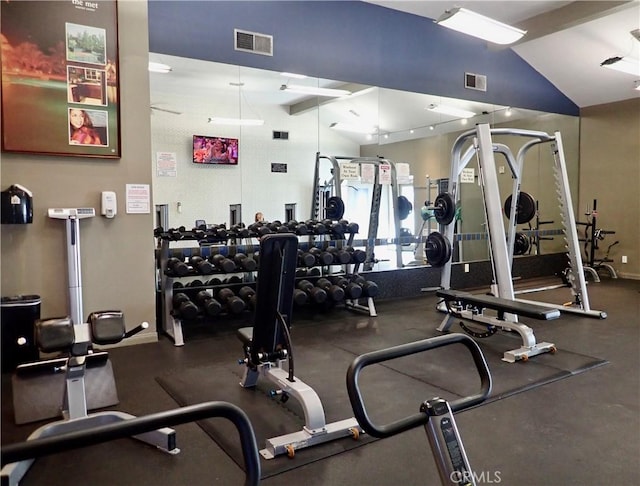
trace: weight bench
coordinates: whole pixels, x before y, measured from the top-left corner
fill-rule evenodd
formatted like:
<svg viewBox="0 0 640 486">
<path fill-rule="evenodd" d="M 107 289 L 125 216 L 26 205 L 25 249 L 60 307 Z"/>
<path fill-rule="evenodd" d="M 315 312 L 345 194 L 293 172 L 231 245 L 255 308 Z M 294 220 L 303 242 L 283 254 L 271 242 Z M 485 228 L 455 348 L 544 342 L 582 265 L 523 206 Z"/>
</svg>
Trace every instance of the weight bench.
<svg viewBox="0 0 640 486">
<path fill-rule="evenodd" d="M 63 419 L 41 426 L 29 435 L 27 441 L 46 438 L 84 431 L 95 427 L 118 423 L 135 418 L 133 415 L 118 411 L 105 411 L 88 413 L 85 379 L 88 357 L 92 356 L 92 344 L 104 345 L 115 344 L 148 327 L 147 322 L 127 332 L 125 326 L 122 311 L 103 311 L 91 313 L 87 323 L 74 324 L 69 317 L 63 317 L 40 320 L 36 322 L 35 331 L 36 343 L 43 352 L 64 352 L 69 354 L 63 367 L 65 373 L 65 391 L 61 410 Z M 171 454 L 177 454 L 175 431 L 167 426 L 159 429 L 143 432 L 133 437 Z M 16 486 L 35 460 L 30 458 L 4 465 L 0 473 L 2 486 Z"/>
<path fill-rule="evenodd" d="M 291 395 L 299 402 L 304 412 L 305 426 L 299 431 L 267 439 L 265 448 L 259 452 L 267 460 L 286 453 L 290 457 L 295 456 L 295 450 L 350 436 L 357 439 L 363 432 L 355 418 L 351 418 L 327 424 L 321 400 L 314 390 L 294 375 L 293 350 L 289 331 L 293 302 L 298 243 L 297 237 L 292 234 L 269 234 L 261 238 L 254 321 L 254 326 L 238 329 L 238 336 L 243 344 L 245 358 L 240 363 L 245 365 L 241 386 L 247 388 L 255 387 L 261 376 L 273 382 L 278 387 L 270 392 L 272 397 L 279 396 L 284 403 Z"/>
<path fill-rule="evenodd" d="M 477 338 L 485 338 L 494 334 L 499 329 L 518 332 L 522 339 L 522 347 L 505 352 L 502 359 L 507 362 L 513 363 L 518 360 L 526 361 L 530 357 L 547 352 L 555 353 L 556 349 L 555 344 L 545 342 L 537 343 L 532 329 L 524 324 L 516 321 L 511 315 L 524 317 L 541 320 L 551 320 L 560 317 L 560 310 L 551 308 L 487 295 L 476 295 L 466 292 L 447 289 L 437 290 L 436 295 L 444 299 L 444 311 L 448 314 L 437 329 L 442 332 L 448 332 L 456 319 L 464 319 L 469 321 L 482 323 L 479 330 L 459 322 L 465 332 Z M 495 311 L 496 315 L 485 315 L 486 308 Z"/>
</svg>

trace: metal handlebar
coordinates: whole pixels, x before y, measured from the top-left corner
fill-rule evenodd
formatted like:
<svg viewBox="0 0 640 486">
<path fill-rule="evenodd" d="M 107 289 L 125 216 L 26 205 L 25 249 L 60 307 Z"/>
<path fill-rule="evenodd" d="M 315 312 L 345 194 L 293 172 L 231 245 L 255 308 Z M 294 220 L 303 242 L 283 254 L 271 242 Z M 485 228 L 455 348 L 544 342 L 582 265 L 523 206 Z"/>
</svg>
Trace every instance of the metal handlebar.
<svg viewBox="0 0 640 486">
<path fill-rule="evenodd" d="M 249 419 L 242 409 L 230 403 L 217 401 L 219 402 L 208 402 L 130 419 L 119 422 L 66 433 L 49 437 L 3 446 L 0 451 L 1 465 L 7 464 L 74 449 L 140 434 L 164 427 L 176 425 L 213 417 L 222 417 L 232 421 L 239 433 L 241 445 L 246 471 L 245 486 L 251 486 L 258 485 L 260 480 L 260 462 L 257 444 L 253 428 Z"/>
<path fill-rule="evenodd" d="M 426 413 L 418 413 L 385 425 L 374 424 L 368 416 L 358 384 L 359 374 L 364 367 L 398 358 L 457 343 L 463 344 L 471 353 L 481 379 L 481 391 L 474 395 L 448 402 L 453 413 L 460 411 L 480 403 L 484 401 L 490 393 L 492 385 L 491 375 L 484 357 L 478 345 L 469 337 L 460 333 L 454 333 L 396 346 L 364 354 L 354 359 L 347 372 L 347 390 L 355 417 L 364 431 L 374 437 L 381 438 L 386 438 L 425 424 L 430 419 Z"/>
</svg>

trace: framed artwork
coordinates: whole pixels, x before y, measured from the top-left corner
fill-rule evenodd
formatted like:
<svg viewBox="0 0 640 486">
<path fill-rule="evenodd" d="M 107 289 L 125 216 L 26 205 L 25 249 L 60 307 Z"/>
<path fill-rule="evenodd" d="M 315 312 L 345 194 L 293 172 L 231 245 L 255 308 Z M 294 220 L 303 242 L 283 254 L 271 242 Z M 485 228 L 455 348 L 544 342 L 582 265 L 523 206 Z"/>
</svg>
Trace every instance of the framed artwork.
<svg viewBox="0 0 640 486">
<path fill-rule="evenodd" d="M 118 61 L 117 0 L 79 0 L 33 1 L 7 1 L 0 4 L 0 37 L 2 52 L 0 68 L 2 82 L 1 101 L 2 131 L 2 151 L 67 156 L 117 158 L 121 157 Z"/>
</svg>

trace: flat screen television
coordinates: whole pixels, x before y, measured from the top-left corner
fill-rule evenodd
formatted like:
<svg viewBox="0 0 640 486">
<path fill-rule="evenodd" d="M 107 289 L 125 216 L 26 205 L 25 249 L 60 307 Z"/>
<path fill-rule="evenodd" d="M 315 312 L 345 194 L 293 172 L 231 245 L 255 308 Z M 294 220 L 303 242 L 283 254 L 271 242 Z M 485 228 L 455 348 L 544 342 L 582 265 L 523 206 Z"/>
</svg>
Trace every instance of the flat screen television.
<svg viewBox="0 0 640 486">
<path fill-rule="evenodd" d="M 238 165 L 238 155 L 239 139 L 235 138 L 207 136 L 201 135 L 193 135 L 193 163 L 207 165 Z"/>
</svg>

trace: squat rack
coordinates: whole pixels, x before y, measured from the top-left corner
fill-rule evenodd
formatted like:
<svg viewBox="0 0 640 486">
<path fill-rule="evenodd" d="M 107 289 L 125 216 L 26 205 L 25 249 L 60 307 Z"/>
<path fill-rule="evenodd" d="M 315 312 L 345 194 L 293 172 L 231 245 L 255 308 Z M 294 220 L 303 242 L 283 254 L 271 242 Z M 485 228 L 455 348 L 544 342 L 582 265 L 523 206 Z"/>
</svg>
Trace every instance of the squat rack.
<svg viewBox="0 0 640 486">
<path fill-rule="evenodd" d="M 490 128 L 488 124 L 478 124 L 476 128 L 460 135 L 453 146 L 449 189 L 449 193 L 455 203 L 460 199 L 458 187 L 460 174 L 473 157 L 477 154 L 486 212 L 488 235 L 490 246 L 490 257 L 494 272 L 494 292 L 498 297 L 522 302 L 535 303 L 522 299 L 515 299 L 511 271 L 513 259 L 513 250 L 516 233 L 517 204 L 520 191 L 524 160 L 528 150 L 539 144 L 549 143 L 554 161 L 554 175 L 556 182 L 556 188 L 567 247 L 571 277 L 569 280 L 575 300 L 571 305 L 560 305 L 536 302 L 566 312 L 571 312 L 604 319 L 607 313 L 590 309 L 577 233 L 564 154 L 561 134 L 557 131 L 552 135 L 545 132 L 507 128 Z M 505 231 L 502 219 L 502 211 L 494 152 L 503 154 L 507 160 L 513 180 L 511 207 L 507 240 L 504 236 Z M 508 145 L 492 142 L 492 135 L 512 135 L 530 138 L 519 150 L 515 159 Z M 441 276 L 441 288 L 450 289 L 451 271 L 451 258 L 444 266 Z M 454 225 L 450 223 L 444 227 L 444 235 L 453 242 Z M 468 139 L 472 139 L 472 144 L 463 154 L 462 149 Z"/>
<path fill-rule="evenodd" d="M 358 157 L 322 155 L 317 151 L 314 175 L 314 186 L 312 194 L 313 199 L 311 203 L 311 219 L 319 219 L 323 213 L 325 197 L 330 196 L 342 199 L 342 195 L 340 162 L 348 162 L 360 165 L 369 164 L 374 165 L 374 180 L 368 231 L 365 249 L 367 257 L 363 266 L 363 270 L 372 270 L 374 262 L 374 249 L 378 231 L 382 193 L 382 185 L 380 181 L 380 166 L 387 163 L 391 168 L 390 173 L 391 183 L 393 215 L 395 230 L 395 237 L 393 241 L 396 247 L 396 258 L 397 268 L 403 268 L 401 237 L 401 221 L 399 203 L 399 187 L 397 181 L 397 173 L 395 163 L 383 157 Z M 320 182 L 320 164 L 322 160 L 328 160 L 331 165 L 332 178 L 322 186 Z"/>
</svg>

